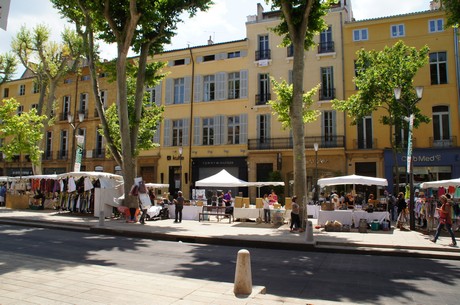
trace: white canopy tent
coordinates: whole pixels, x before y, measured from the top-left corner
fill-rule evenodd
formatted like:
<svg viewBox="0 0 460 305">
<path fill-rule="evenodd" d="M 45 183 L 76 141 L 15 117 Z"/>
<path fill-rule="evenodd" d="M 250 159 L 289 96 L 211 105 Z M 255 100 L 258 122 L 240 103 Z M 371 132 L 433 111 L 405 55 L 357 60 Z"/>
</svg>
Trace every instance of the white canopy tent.
<svg viewBox="0 0 460 305">
<path fill-rule="evenodd" d="M 235 177 L 229 173 L 224 169 L 222 170 L 216 174 L 206 178 L 196 181 L 195 185 L 198 187 L 247 187 L 250 183 Z"/>
<path fill-rule="evenodd" d="M 165 188 L 169 188 L 169 184 L 165 184 L 153 183 L 147 183 L 145 184 L 147 188 L 153 188 L 158 189 Z"/>
<path fill-rule="evenodd" d="M 268 181 L 266 182 L 248 182 L 248 186 L 256 186 L 258 189 L 258 197 L 260 197 L 260 188 L 264 186 L 283 186 L 286 184 L 283 182 Z"/>
<path fill-rule="evenodd" d="M 342 176 L 329 178 L 323 178 L 318 180 L 318 185 L 321 187 L 336 185 L 356 184 L 363 185 L 368 185 L 387 186 L 388 184 L 387 180 L 383 178 L 379 178 L 363 176 L 355 175 L 350 175 L 346 176 Z"/>
<path fill-rule="evenodd" d="M 428 182 L 424 182 L 420 184 L 420 187 L 425 189 L 428 188 L 447 187 L 453 186 L 455 187 L 460 186 L 460 178 L 455 178 L 457 179 L 441 180 Z"/>
</svg>

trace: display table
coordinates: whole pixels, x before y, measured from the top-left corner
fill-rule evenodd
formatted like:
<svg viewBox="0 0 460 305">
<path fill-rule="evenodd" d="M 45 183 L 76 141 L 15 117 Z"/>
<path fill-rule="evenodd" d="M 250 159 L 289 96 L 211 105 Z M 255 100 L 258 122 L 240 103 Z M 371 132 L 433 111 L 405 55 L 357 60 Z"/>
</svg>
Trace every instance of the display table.
<svg viewBox="0 0 460 305">
<path fill-rule="evenodd" d="M 202 210 L 202 206 L 185 206 L 183 207 L 182 216 L 182 220 L 199 220 L 199 214 Z M 167 206 L 169 210 L 169 215 L 171 219 L 175 219 L 175 205 L 173 204 Z"/>
<path fill-rule="evenodd" d="M 262 220 L 264 216 L 264 212 L 262 208 L 234 208 L 234 219 L 257 219 L 259 216 Z M 289 221 L 291 217 L 291 210 L 281 209 L 270 209 L 270 212 L 272 221 L 274 220 L 277 215 L 277 214 L 281 213 L 285 221 Z"/>
<path fill-rule="evenodd" d="M 312 216 L 312 218 L 316 219 L 318 218 L 318 214 L 320 210 L 320 205 L 307 205 L 307 215 Z"/>
<path fill-rule="evenodd" d="M 360 219 L 366 219 L 368 224 L 369 223 L 370 223 L 374 221 L 374 220 L 378 220 L 380 224 L 385 220 L 389 220 L 389 212 L 375 212 L 369 213 L 365 211 L 353 211 L 352 217 L 356 227 L 359 223 Z"/>
<path fill-rule="evenodd" d="M 234 214 L 233 212 L 234 219 L 255 219 L 259 217 L 262 217 L 263 219 L 263 209 L 253 208 L 234 208 Z"/>
<path fill-rule="evenodd" d="M 328 211 L 324 211 L 320 210 L 318 214 L 318 219 L 317 224 L 323 226 L 324 226 L 327 221 L 337 221 L 345 225 L 352 225 L 353 223 L 358 227 L 360 219 L 366 219 L 368 223 L 370 223 L 375 220 L 378 220 L 380 224 L 385 220 L 389 219 L 389 212 L 375 212 L 369 213 L 365 211 L 343 210 Z"/>
</svg>

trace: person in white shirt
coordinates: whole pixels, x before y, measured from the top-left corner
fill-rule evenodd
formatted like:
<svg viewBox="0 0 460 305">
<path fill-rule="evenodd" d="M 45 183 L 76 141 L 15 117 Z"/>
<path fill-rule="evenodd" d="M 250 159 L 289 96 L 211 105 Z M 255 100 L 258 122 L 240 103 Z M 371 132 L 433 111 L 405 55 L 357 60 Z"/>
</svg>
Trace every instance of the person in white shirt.
<svg viewBox="0 0 460 305">
<path fill-rule="evenodd" d="M 271 222 L 270 205 L 270 200 L 267 193 L 266 193 L 262 199 L 264 212 L 264 221 L 265 223 L 269 223 Z"/>
</svg>

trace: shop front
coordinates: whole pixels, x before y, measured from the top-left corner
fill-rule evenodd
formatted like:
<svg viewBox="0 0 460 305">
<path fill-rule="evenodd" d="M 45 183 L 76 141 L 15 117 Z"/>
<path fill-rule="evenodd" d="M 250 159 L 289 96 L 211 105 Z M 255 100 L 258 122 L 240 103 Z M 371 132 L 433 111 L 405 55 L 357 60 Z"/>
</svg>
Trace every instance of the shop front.
<svg viewBox="0 0 460 305">
<path fill-rule="evenodd" d="M 424 182 L 448 179 L 460 177 L 460 151 L 455 148 L 430 148 L 426 149 L 414 149 L 413 154 L 413 164 L 414 184 L 416 188 L 420 183 Z M 404 186 L 409 183 L 407 169 L 406 170 L 407 156 L 404 152 L 397 154 L 397 165 L 394 164 L 393 151 L 387 148 L 384 152 L 385 177 L 388 181 L 388 190 L 394 193 L 398 188 L 395 184 L 396 182 L 397 169 L 399 169 L 399 191 L 404 190 Z"/>
</svg>

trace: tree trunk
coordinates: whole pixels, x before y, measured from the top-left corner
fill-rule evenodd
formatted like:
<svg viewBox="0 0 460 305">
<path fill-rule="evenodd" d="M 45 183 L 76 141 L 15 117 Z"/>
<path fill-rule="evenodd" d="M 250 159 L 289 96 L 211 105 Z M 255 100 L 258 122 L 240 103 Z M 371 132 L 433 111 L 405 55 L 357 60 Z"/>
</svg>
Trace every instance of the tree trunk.
<svg viewBox="0 0 460 305">
<path fill-rule="evenodd" d="M 305 132 L 302 114 L 303 112 L 303 81 L 304 77 L 303 73 L 304 69 L 304 50 L 303 39 L 299 38 L 293 42 L 294 48 L 293 71 L 293 100 L 290 111 L 292 129 L 294 148 L 293 146 L 294 182 L 294 195 L 298 197 L 298 202 L 301 208 L 301 215 L 302 227 L 307 214 L 306 208 L 307 197 L 306 171 L 305 148 Z"/>
</svg>

